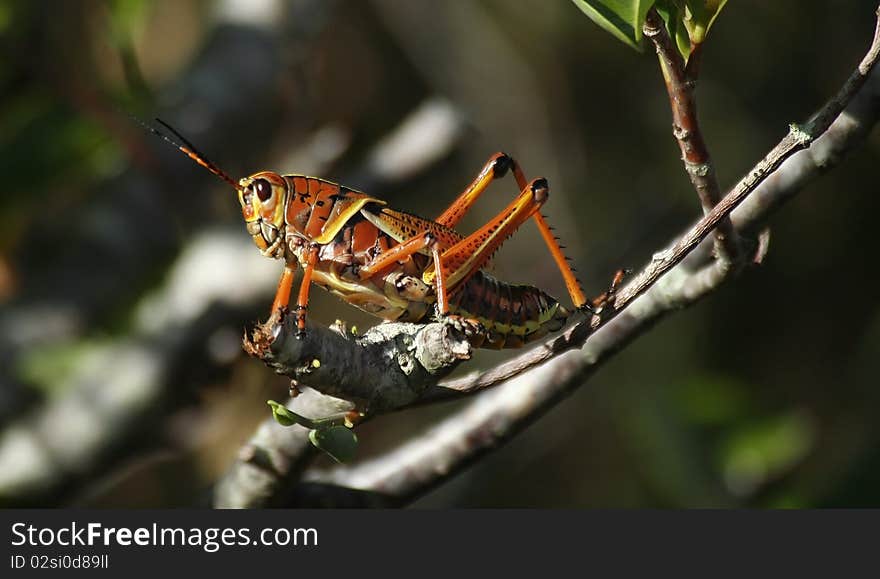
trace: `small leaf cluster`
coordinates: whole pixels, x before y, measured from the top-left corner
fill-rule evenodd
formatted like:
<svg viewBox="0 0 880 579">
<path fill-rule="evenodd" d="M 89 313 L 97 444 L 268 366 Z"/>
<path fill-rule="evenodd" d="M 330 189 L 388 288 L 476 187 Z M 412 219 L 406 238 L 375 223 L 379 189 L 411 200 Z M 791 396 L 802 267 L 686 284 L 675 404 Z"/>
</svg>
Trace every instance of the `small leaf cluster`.
<svg viewBox="0 0 880 579">
<path fill-rule="evenodd" d="M 669 34 L 675 41 L 679 51 L 686 62 L 694 47 L 704 42 L 711 27 L 728 0 L 572 0 L 582 11 L 597 24 L 617 38 L 637 50 L 641 50 L 643 33 L 642 29 L 649 11 L 654 8 L 663 20 Z"/>
<path fill-rule="evenodd" d="M 342 463 L 351 461 L 356 454 L 358 442 L 357 436 L 351 429 L 351 424 L 348 420 L 347 415 L 342 415 L 320 419 L 309 419 L 294 412 L 276 401 L 270 400 L 266 402 L 271 408 L 274 419 L 283 426 L 291 426 L 298 424 L 309 429 L 309 439 L 312 444 L 338 462 Z"/>
</svg>

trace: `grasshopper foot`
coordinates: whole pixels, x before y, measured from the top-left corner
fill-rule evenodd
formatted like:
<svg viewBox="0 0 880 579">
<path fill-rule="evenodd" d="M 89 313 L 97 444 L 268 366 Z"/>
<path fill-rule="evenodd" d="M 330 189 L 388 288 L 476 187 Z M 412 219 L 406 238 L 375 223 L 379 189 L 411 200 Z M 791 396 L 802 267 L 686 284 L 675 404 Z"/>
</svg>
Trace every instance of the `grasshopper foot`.
<svg viewBox="0 0 880 579">
<path fill-rule="evenodd" d="M 619 269 L 615 274 L 610 284 L 608 289 L 597 297 L 593 299 L 589 306 L 588 311 L 592 314 L 599 315 L 608 307 L 613 308 L 617 292 L 625 278 L 632 273 L 632 269 Z"/>
<path fill-rule="evenodd" d="M 296 313 L 296 322 L 297 330 L 295 336 L 298 339 L 303 339 L 306 334 L 306 307 L 301 305 L 297 305 L 295 309 Z"/>
<path fill-rule="evenodd" d="M 487 335 L 487 331 L 484 325 L 477 320 L 472 318 L 467 318 L 453 314 L 447 314 L 440 319 L 441 323 L 449 326 L 455 331 L 465 336 L 468 341 L 476 347 L 484 341 Z"/>
</svg>

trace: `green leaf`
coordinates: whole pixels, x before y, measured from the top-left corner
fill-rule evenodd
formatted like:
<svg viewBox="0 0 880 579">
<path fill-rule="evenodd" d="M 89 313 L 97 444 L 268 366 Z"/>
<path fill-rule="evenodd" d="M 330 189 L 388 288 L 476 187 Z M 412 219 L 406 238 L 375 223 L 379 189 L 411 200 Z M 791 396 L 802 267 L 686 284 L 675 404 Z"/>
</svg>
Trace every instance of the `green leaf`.
<svg viewBox="0 0 880 579">
<path fill-rule="evenodd" d="M 572 0 L 587 16 L 604 29 L 619 39 L 637 50 L 641 50 L 642 27 L 647 13 L 656 0 Z"/>
<path fill-rule="evenodd" d="M 351 461 L 354 457 L 356 453 L 358 442 L 356 434 L 351 430 L 344 426 L 333 426 L 328 428 L 314 429 L 309 432 L 309 439 L 314 446 L 326 453 L 332 458 L 338 462 L 342 463 Z"/>
<path fill-rule="evenodd" d="M 314 422 L 302 416 L 295 413 L 283 405 L 273 400 L 268 400 L 267 403 L 272 409 L 273 417 L 281 426 L 291 426 L 297 424 L 299 424 L 307 428 L 314 428 L 315 426 Z"/>
<path fill-rule="evenodd" d="M 691 41 L 696 44 L 703 43 L 709 30 L 720 12 L 726 4 L 727 0 L 686 0 L 687 9 L 688 13 L 684 23 L 686 27 Z"/>
</svg>

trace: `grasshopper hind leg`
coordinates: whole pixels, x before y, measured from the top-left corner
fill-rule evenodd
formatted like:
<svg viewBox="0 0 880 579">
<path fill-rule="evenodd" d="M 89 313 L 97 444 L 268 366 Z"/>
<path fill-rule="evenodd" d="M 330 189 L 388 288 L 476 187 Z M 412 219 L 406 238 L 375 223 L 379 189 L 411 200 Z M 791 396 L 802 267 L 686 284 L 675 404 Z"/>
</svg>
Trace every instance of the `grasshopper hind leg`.
<svg viewBox="0 0 880 579">
<path fill-rule="evenodd" d="M 475 179 L 442 215 L 438 217 L 437 222 L 448 227 L 454 227 L 493 181 L 504 177 L 508 172 L 512 173 L 521 192 L 536 184 L 541 184 L 546 194 L 548 190 L 545 179 L 537 179 L 529 183 L 519 163 L 511 156 L 500 151 L 492 156 Z M 552 230 L 539 210 L 535 210 L 531 216 L 537 225 L 541 235 L 562 276 L 569 294 L 575 307 L 579 309 L 590 307 L 580 283 L 562 250 L 563 249 Z M 544 204 L 542 199 L 537 205 Z"/>
<path fill-rule="evenodd" d="M 606 291 L 584 304 L 580 309 L 591 314 L 599 315 L 608 307 L 614 307 L 614 303 L 618 290 L 622 284 L 623 280 L 632 273 L 632 269 L 620 269 L 614 275 Z"/>
</svg>

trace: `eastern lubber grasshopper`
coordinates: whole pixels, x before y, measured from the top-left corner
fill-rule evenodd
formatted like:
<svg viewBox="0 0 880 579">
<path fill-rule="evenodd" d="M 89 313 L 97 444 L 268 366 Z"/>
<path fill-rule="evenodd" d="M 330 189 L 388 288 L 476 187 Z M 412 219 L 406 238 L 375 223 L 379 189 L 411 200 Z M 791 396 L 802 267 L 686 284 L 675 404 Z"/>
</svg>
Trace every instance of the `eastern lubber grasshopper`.
<svg viewBox="0 0 880 579">
<path fill-rule="evenodd" d="M 264 256 L 284 260 L 285 264 L 272 307 L 272 316 L 282 315 L 288 308 L 294 274 L 301 263 L 304 271 L 295 305 L 298 331 L 303 332 L 311 282 L 321 286 L 351 304 L 382 319 L 406 322 L 427 322 L 435 311 L 440 316 L 455 315 L 480 322 L 481 346 L 495 349 L 517 347 L 563 327 L 571 312 L 542 290 L 528 285 L 513 285 L 496 279 L 481 270 L 505 240 L 530 218 L 535 222 L 563 278 L 575 308 L 592 312 L 606 301 L 607 294 L 589 302 L 540 210 L 550 194 L 546 179 L 527 180 L 517 161 L 503 153 L 495 153 L 465 191 L 434 221 L 390 208 L 385 201 L 319 178 L 262 171 L 236 182 L 211 162 L 174 129 L 157 119 L 177 140 L 149 127 L 155 133 L 236 189 L 248 232 Z M 512 173 L 521 192 L 506 208 L 474 233 L 464 236 L 453 229 L 492 181 Z"/>
</svg>

